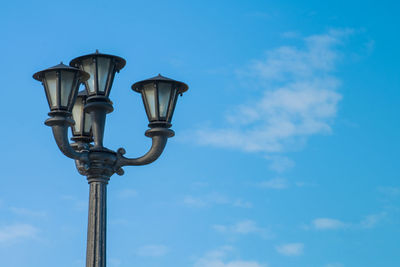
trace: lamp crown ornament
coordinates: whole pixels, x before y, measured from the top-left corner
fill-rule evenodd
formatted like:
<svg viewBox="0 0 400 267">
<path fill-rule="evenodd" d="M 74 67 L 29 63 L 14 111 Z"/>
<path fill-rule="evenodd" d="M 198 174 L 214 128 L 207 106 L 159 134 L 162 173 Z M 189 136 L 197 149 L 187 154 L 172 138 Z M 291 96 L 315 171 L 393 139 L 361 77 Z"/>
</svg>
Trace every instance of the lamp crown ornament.
<svg viewBox="0 0 400 267">
<path fill-rule="evenodd" d="M 122 57 L 106 54 L 102 54 L 97 49 L 95 53 L 78 57 L 72 60 L 68 66 L 62 63 L 34 74 L 33 78 L 42 82 L 50 110 L 49 117 L 44 124 L 51 127 L 56 144 L 64 155 L 74 160 L 79 173 L 87 177 L 90 188 L 86 267 L 105 267 L 106 251 L 106 187 L 110 178 L 113 174 L 124 175 L 122 167 L 144 165 L 149 164 L 159 158 L 165 148 L 168 138 L 174 136 L 174 131 L 170 129 L 172 117 L 176 106 L 177 97 L 188 90 L 188 84 L 165 77 L 160 74 L 154 77 L 134 83 L 131 88 L 141 94 L 146 113 L 149 121 L 149 128 L 144 134 L 152 139 L 152 145 L 148 152 L 141 157 L 131 158 L 123 156 L 126 152 L 124 148 L 119 148 L 116 152 L 103 146 L 103 141 L 107 114 L 113 111 L 113 103 L 109 98 L 115 75 L 125 66 L 126 62 Z M 71 143 L 68 137 L 68 130 L 70 126 L 72 134 Z M 85 85 L 85 90 L 78 92 L 81 84 Z"/>
</svg>

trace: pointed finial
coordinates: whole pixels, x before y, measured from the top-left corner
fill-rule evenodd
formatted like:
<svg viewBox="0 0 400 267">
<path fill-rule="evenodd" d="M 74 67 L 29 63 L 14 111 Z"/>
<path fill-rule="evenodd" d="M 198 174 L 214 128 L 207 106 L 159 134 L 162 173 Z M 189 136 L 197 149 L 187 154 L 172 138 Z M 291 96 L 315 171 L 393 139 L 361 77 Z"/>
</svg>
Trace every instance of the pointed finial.
<svg viewBox="0 0 400 267">
<path fill-rule="evenodd" d="M 97 48 L 95 53 L 98 54 L 99 54 L 99 50 Z"/>
</svg>

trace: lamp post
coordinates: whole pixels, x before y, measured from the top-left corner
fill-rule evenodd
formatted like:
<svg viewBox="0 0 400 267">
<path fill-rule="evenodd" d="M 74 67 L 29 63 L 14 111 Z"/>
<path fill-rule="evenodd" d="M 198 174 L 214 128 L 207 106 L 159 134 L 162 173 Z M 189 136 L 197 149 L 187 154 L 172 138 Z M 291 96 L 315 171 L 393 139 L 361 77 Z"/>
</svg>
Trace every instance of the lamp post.
<svg viewBox="0 0 400 267">
<path fill-rule="evenodd" d="M 80 174 L 86 176 L 90 186 L 86 265 L 88 267 L 106 267 L 106 187 L 110 178 L 113 174 L 124 175 L 123 166 L 132 166 L 145 165 L 153 162 L 161 155 L 167 142 L 167 139 L 174 136 L 174 131 L 170 129 L 172 117 L 177 100 L 177 96 L 188 90 L 188 86 L 184 83 L 173 80 L 160 75 L 133 84 L 132 89 L 141 94 L 149 122 L 149 129 L 145 132 L 146 136 L 152 138 L 152 146 L 146 154 L 138 158 L 128 158 L 124 156 L 126 149 L 120 148 L 115 152 L 103 146 L 103 138 L 107 113 L 113 112 L 113 104 L 110 100 L 109 96 L 115 74 L 125 66 L 126 61 L 122 58 L 115 56 L 103 54 L 96 51 L 96 53 L 78 57 L 72 60 L 69 67 L 62 63 L 34 74 L 33 78 L 42 82 L 50 108 L 49 117 L 44 123 L 51 127 L 56 142 L 63 155 L 75 160 L 76 166 Z M 72 131 L 72 144 L 68 139 L 68 130 L 70 126 Z M 77 93 L 81 83 L 85 84 L 85 91 Z"/>
</svg>

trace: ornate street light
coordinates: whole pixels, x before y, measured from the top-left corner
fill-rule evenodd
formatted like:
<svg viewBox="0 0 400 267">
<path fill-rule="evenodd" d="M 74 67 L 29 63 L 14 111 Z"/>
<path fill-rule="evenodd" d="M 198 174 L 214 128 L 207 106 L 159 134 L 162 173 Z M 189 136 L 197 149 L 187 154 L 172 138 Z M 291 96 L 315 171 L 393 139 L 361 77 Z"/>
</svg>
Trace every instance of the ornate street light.
<svg viewBox="0 0 400 267">
<path fill-rule="evenodd" d="M 152 145 L 149 151 L 141 157 L 135 158 L 124 157 L 125 149 L 121 148 L 115 152 L 103 146 L 103 140 L 106 118 L 106 114 L 113 111 L 113 104 L 109 98 L 110 92 L 115 74 L 125 66 L 125 60 L 116 56 L 101 54 L 97 51 L 95 53 L 79 57 L 72 60 L 69 67 L 63 64 L 36 73 L 32 76 L 37 80 L 42 81 L 50 108 L 49 119 L 44 123 L 52 128 L 54 137 L 61 152 L 68 157 L 74 159 L 79 173 L 86 176 L 90 186 L 88 231 L 86 267 L 106 267 L 106 185 L 113 174 L 123 175 L 122 167 L 148 164 L 156 160 L 164 150 L 168 138 L 174 136 L 174 132 L 170 129 L 172 116 L 174 111 L 178 95 L 188 90 L 188 86 L 184 83 L 167 78 L 160 75 L 134 84 L 131 89 L 141 93 L 149 121 L 149 128 L 144 134 L 152 139 Z M 72 127 L 72 145 L 68 139 L 68 127 Z M 86 91 L 78 93 L 78 88 L 81 83 L 85 84 Z"/>
</svg>

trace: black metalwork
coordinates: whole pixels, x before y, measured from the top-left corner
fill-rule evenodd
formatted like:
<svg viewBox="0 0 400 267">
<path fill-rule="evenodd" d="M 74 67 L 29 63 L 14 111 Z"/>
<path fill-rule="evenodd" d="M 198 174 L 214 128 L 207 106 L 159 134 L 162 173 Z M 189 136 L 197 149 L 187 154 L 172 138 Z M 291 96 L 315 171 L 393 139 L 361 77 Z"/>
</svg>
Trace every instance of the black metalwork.
<svg viewBox="0 0 400 267">
<path fill-rule="evenodd" d="M 66 66 L 69 71 L 74 71 L 77 84 L 85 81 L 87 96 L 83 93 L 79 94 L 77 101 L 84 103 L 84 108 L 80 110 L 80 115 L 71 117 L 71 109 L 75 102 L 78 86 L 73 88 L 75 97 L 71 97 L 67 107 L 59 106 L 53 107 L 46 83 L 44 85 L 51 110 L 49 119 L 44 123 L 52 128 L 55 140 L 62 153 L 68 157 L 74 159 L 79 173 L 87 177 L 90 188 L 86 267 L 106 267 L 106 187 L 110 178 L 114 174 L 123 175 L 123 166 L 135 166 L 148 164 L 156 160 L 162 153 L 166 145 L 168 138 L 174 136 L 174 132 L 170 129 L 172 116 L 176 103 L 176 96 L 188 90 L 188 85 L 160 76 L 136 83 L 131 88 L 142 93 L 145 106 L 150 121 L 149 128 L 144 134 L 152 139 L 152 146 L 146 154 L 137 158 L 128 158 L 124 156 L 126 150 L 122 147 L 115 152 L 103 146 L 103 140 L 106 118 L 106 114 L 113 111 L 113 104 L 108 98 L 112 85 L 115 72 L 120 70 L 126 63 L 122 58 L 97 53 L 81 57 L 71 60 L 71 66 L 78 66 L 81 70 L 63 65 L 59 67 L 55 67 L 35 74 L 34 78 L 43 82 L 43 75 L 49 71 L 65 70 Z M 96 66 L 93 73 L 95 81 L 90 85 L 87 81 L 89 78 L 87 73 L 83 71 L 82 62 L 88 59 L 93 60 Z M 113 67 L 110 66 L 108 73 L 98 71 L 97 63 L 99 58 L 106 58 L 111 60 Z M 152 102 L 146 98 L 143 87 L 149 83 L 155 84 L 156 94 Z M 160 82 L 168 85 L 163 93 L 163 109 L 168 108 L 164 115 L 160 117 L 159 90 Z M 71 145 L 68 139 L 68 128 L 72 127 L 75 123 L 80 123 L 80 129 L 74 128 L 72 140 L 76 142 Z M 91 132 L 85 131 L 84 125 L 88 115 L 91 120 Z M 154 118 L 149 115 L 149 106 L 157 107 L 157 116 Z M 107 81 L 104 91 L 99 90 L 99 81 Z M 95 85 L 95 89 L 90 89 L 91 85 Z M 94 139 L 94 145 L 90 144 Z M 171 90 L 168 95 L 167 89 Z M 74 122 L 73 117 L 78 121 Z M 169 99 L 164 98 L 169 95 Z M 100 76 L 107 75 L 107 77 Z"/>
</svg>

